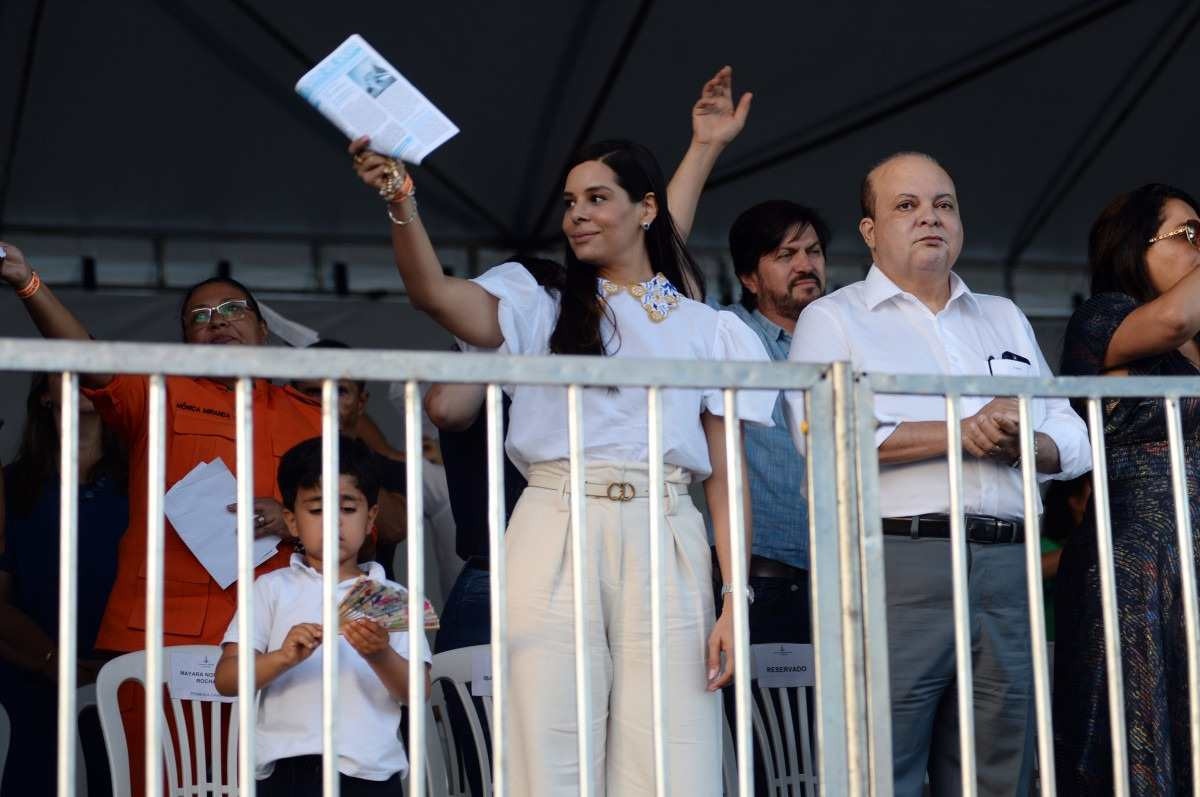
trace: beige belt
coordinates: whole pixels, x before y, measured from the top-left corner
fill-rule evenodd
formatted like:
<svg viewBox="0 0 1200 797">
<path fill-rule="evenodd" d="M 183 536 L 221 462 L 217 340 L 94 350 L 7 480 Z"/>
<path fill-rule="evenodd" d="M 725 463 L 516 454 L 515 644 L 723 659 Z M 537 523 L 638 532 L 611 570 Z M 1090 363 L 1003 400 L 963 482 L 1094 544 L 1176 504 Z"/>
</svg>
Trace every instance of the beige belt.
<svg viewBox="0 0 1200 797">
<path fill-rule="evenodd" d="M 635 484 L 630 482 L 589 482 L 585 483 L 585 494 L 589 497 L 604 498 L 616 502 L 628 502 L 636 499 L 648 497 L 649 487 L 646 483 Z M 566 495 L 570 494 L 570 479 L 533 474 L 528 481 L 528 486 L 537 488 L 554 490 Z M 682 483 L 664 482 L 664 497 L 671 498 L 673 490 L 675 495 L 687 492 L 687 485 Z"/>
</svg>

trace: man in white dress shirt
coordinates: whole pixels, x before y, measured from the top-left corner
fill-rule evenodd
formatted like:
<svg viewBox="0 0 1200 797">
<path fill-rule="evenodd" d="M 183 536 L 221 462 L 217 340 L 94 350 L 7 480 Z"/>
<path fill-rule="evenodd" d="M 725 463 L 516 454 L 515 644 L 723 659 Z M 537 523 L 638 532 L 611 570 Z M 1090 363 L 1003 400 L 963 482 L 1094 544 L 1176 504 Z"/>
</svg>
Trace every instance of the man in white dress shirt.
<svg viewBox="0 0 1200 797">
<path fill-rule="evenodd" d="M 952 270 L 963 245 L 963 231 L 953 179 L 934 159 L 920 153 L 899 153 L 880 162 L 863 181 L 860 232 L 875 261 L 866 278 L 809 304 L 797 320 L 789 360 L 810 362 L 851 361 L 855 369 L 870 372 L 1023 375 L 1051 375 L 1027 319 L 1009 299 L 973 293 Z M 943 398 L 880 394 L 875 405 L 880 473 L 879 501 L 884 527 L 895 790 L 897 797 L 920 796 L 927 771 L 934 795 L 960 794 L 959 730 L 956 697 L 950 561 L 947 444 Z M 963 488 L 969 544 L 968 565 L 978 786 L 980 795 L 1028 794 L 1032 761 L 1033 717 L 1028 611 L 1023 554 L 1023 499 L 1017 459 L 1019 426 L 1014 398 L 967 397 L 962 400 Z M 1038 473 L 1045 479 L 1070 479 L 1091 468 L 1085 425 L 1064 400 L 1037 400 L 1033 407 Z M 804 407 L 793 395 L 788 404 L 796 427 Z"/>
</svg>

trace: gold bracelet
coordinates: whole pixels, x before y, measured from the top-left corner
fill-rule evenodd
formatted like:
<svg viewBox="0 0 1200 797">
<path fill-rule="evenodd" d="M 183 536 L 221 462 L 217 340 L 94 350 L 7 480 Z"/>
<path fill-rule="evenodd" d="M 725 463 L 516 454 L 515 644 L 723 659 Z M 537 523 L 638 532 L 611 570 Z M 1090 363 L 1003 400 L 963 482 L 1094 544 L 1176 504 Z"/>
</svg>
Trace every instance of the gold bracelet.
<svg viewBox="0 0 1200 797">
<path fill-rule="evenodd" d="M 390 219 L 396 226 L 406 226 L 414 221 L 417 215 L 417 202 L 414 197 L 408 196 L 412 204 L 412 209 L 407 219 L 402 220 L 396 218 L 392 211 L 391 204 L 387 208 L 387 212 Z"/>
<path fill-rule="evenodd" d="M 40 277 L 36 271 L 31 271 L 31 280 L 24 286 L 16 291 L 17 297 L 23 300 L 28 299 L 38 292 L 41 286 L 41 282 Z"/>
</svg>

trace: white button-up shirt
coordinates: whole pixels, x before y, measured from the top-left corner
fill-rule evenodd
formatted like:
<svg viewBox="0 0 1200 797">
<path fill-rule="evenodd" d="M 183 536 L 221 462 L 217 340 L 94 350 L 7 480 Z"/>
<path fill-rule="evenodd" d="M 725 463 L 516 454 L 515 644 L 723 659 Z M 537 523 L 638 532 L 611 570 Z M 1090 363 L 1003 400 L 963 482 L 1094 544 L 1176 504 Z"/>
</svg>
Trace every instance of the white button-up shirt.
<svg viewBox="0 0 1200 797">
<path fill-rule="evenodd" d="M 402 706 L 392 697 L 370 666 L 339 633 L 337 766 L 340 774 L 377 782 L 407 770 L 408 762 L 398 734 Z M 321 701 L 322 697 L 322 652 L 318 649 L 310 657 L 273 680 L 259 695 L 256 744 L 256 777 L 260 780 L 270 776 L 278 759 L 322 753 Z M 277 650 L 292 627 L 300 623 L 321 623 L 322 576 L 298 554 L 293 554 L 290 566 L 258 577 L 254 584 L 253 648 L 259 653 Z M 403 586 L 387 580 L 379 563 L 369 562 L 359 566 L 365 576 L 403 592 Z M 403 657 L 408 657 L 408 632 L 390 632 L 390 646 Z M 222 643 L 238 643 L 238 619 L 235 614 Z M 340 602 L 357 580 L 345 579 L 339 582 L 335 595 Z M 422 638 L 426 665 L 432 661 L 427 645 Z"/>
<path fill-rule="evenodd" d="M 1027 319 L 1012 301 L 1002 297 L 972 293 L 958 275 L 951 273 L 951 297 L 944 308 L 935 314 L 912 294 L 904 292 L 873 264 L 866 279 L 843 288 L 810 304 L 799 316 L 788 359 L 799 362 L 850 361 L 857 372 L 970 375 L 1002 374 L 996 363 L 1004 363 L 1003 375 L 1052 376 Z M 945 456 L 912 463 L 880 465 L 879 506 L 884 518 L 949 512 L 949 470 Z M 1024 511 L 1020 470 L 963 454 L 963 492 L 965 512 L 1011 519 L 1023 519 Z M 1071 479 L 1092 468 L 1085 424 L 1064 399 L 1036 399 L 1031 403 L 1035 430 L 1049 436 L 1059 449 L 1061 473 L 1039 479 Z M 912 421 L 945 421 L 945 399 L 935 396 L 876 394 L 877 445 L 881 445 L 901 423 Z M 804 412 L 801 393 L 786 396 L 795 439 L 803 451 L 803 436 L 797 431 Z M 959 408 L 964 418 L 980 410 L 992 397 L 963 397 Z M 1002 356 L 1007 353 L 1021 357 L 1029 364 Z"/>
<path fill-rule="evenodd" d="M 651 321 L 640 300 L 623 290 L 605 299 L 612 316 L 601 321 L 601 337 L 613 358 L 666 358 L 682 360 L 733 360 L 762 361 L 770 360 L 758 336 L 735 315 L 680 296 L 664 320 Z M 520 355 L 550 355 L 550 339 L 561 309 L 558 295 L 542 288 L 522 265 L 512 262 L 494 267 L 473 281 L 499 299 L 498 318 L 507 352 Z M 641 388 L 622 388 L 614 392 L 602 387 L 585 389 L 582 402 L 585 458 L 590 462 L 646 462 L 648 458 L 647 391 Z M 569 458 L 566 387 L 519 384 L 505 388 L 512 398 L 505 451 L 524 476 L 532 463 Z M 663 391 L 663 448 L 665 464 L 686 468 L 698 482 L 713 472 L 701 419 L 702 412 L 724 416 L 722 390 L 667 389 Z M 740 420 L 770 427 L 777 391 L 743 391 L 737 404 Z"/>
</svg>

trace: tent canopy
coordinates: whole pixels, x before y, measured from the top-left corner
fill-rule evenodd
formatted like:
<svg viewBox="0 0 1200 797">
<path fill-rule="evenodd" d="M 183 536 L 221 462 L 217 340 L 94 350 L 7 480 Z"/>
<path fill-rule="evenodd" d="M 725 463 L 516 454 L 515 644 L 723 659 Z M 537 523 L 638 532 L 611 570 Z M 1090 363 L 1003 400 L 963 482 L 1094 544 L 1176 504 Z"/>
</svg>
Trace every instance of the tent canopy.
<svg viewBox="0 0 1200 797">
<path fill-rule="evenodd" d="M 956 179 L 966 226 L 965 259 L 999 268 L 1082 263 L 1088 225 L 1114 194 L 1152 180 L 1194 186 L 1200 178 L 1185 132 L 1198 113 L 1189 79 L 1200 68 L 1200 47 L 1192 39 L 1200 4 L 1159 0 L 965 2 L 936 7 L 856 2 L 834 4 L 649 0 L 594 3 L 461 1 L 417 5 L 365 0 L 345 5 L 305 0 L 135 0 L 118 4 L 30 1 L 0 5 L 0 232 L 9 237 L 52 231 L 68 235 L 177 236 L 379 243 L 387 225 L 376 197 L 355 182 L 341 135 L 292 91 L 298 77 L 352 32 L 361 33 L 463 129 L 415 172 L 424 219 L 436 239 L 507 248 L 545 245 L 556 240 L 563 165 L 577 143 L 604 137 L 631 137 L 650 145 L 669 172 L 688 143 L 690 108 L 702 83 L 726 62 L 735 67 L 735 90 L 756 94 L 748 128 L 722 158 L 703 201 L 692 241 L 719 248 L 736 213 L 763 198 L 788 197 L 822 208 L 834 227 L 833 254 L 862 256 L 857 230 L 859 181 L 866 168 L 889 152 L 917 148 L 942 160 Z"/>
</svg>

